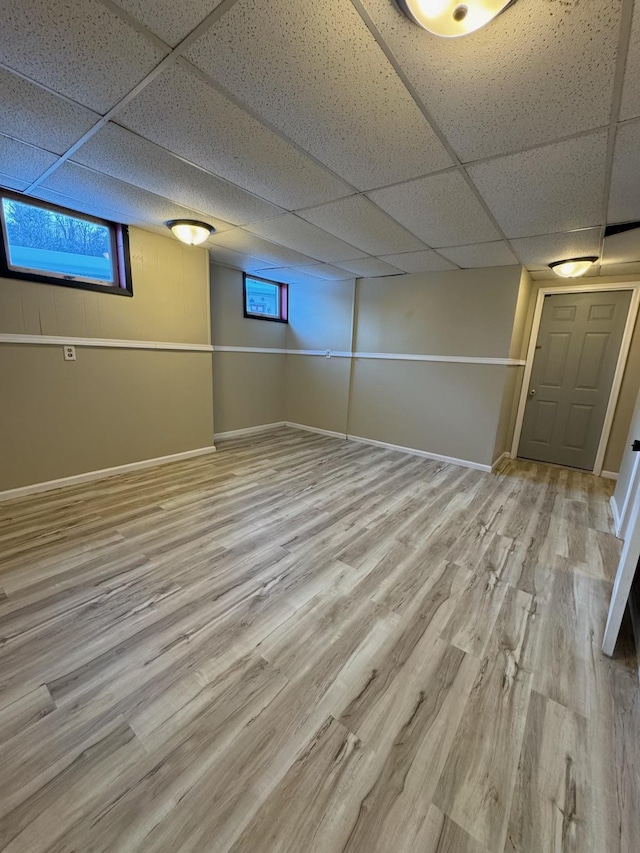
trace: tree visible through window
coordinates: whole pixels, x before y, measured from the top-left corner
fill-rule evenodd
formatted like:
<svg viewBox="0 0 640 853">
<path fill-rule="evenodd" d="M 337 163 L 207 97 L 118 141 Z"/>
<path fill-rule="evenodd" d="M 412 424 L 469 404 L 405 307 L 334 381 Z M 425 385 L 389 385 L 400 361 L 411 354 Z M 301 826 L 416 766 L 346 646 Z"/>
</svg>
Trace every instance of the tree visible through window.
<svg viewBox="0 0 640 853">
<path fill-rule="evenodd" d="M 288 285 L 244 275 L 244 313 L 246 317 L 283 322 L 287 322 L 287 303 Z"/>
<path fill-rule="evenodd" d="M 36 202 L 24 201 L 12 194 L 1 193 L 1 212 L 4 249 L 4 275 L 62 284 L 95 285 L 101 289 L 125 288 L 124 240 L 121 227 L 105 221 L 82 216 L 56 207 Z M 123 257 L 118 256 L 120 249 Z"/>
</svg>

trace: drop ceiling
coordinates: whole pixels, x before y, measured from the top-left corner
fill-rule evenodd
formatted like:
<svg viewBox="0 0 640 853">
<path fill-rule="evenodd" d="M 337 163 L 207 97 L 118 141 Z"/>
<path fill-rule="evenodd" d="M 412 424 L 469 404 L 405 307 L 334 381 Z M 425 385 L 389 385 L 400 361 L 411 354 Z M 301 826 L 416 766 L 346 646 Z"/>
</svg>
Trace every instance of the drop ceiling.
<svg viewBox="0 0 640 853">
<path fill-rule="evenodd" d="M 5 6 L 0 34 L 0 184 L 73 208 L 159 231 L 168 218 L 202 218 L 217 228 L 206 245 L 216 262 L 286 281 L 311 281 L 514 264 L 528 266 L 535 278 L 549 277 L 548 263 L 564 257 L 595 254 L 602 257 L 593 274 L 636 274 L 640 268 L 640 239 L 632 232 L 604 242 L 605 224 L 640 220 L 640 5 L 628 0 L 518 0 L 485 29 L 461 39 L 441 40 L 412 24 L 391 0 L 56 0 L 25 0 Z"/>
</svg>

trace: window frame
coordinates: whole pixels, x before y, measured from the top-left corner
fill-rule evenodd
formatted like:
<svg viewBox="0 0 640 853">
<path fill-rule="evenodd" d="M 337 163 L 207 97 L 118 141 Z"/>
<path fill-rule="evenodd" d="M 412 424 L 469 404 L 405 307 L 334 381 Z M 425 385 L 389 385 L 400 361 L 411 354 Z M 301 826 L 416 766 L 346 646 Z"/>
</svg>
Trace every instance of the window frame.
<svg viewBox="0 0 640 853">
<path fill-rule="evenodd" d="M 245 272 L 243 275 L 243 314 L 246 319 L 253 319 L 271 322 L 283 323 L 287 324 L 289 322 L 288 315 L 288 284 L 268 279 Z M 247 311 L 247 279 L 273 285 L 279 287 L 280 317 L 273 317 L 268 315 L 253 313 Z"/>
<path fill-rule="evenodd" d="M 15 279 L 105 293 L 129 297 L 133 297 L 128 226 L 83 213 L 0 187 L 0 278 Z M 109 231 L 113 262 L 114 280 L 113 284 L 104 284 L 95 279 L 64 275 L 60 273 L 17 270 L 10 266 L 9 242 L 2 202 L 4 198 L 34 207 L 51 211 L 106 227 Z"/>
</svg>

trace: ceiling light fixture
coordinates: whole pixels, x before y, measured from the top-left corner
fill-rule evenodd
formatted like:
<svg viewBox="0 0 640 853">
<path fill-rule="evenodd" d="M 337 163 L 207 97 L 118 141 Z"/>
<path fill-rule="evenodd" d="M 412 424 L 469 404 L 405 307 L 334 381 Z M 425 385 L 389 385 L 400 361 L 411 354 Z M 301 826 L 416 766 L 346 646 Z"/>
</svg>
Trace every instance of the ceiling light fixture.
<svg viewBox="0 0 640 853">
<path fill-rule="evenodd" d="M 579 277 L 585 274 L 598 259 L 597 256 L 584 257 L 569 259 L 552 263 L 548 265 L 556 274 L 562 277 L 569 278 Z"/>
<path fill-rule="evenodd" d="M 463 2 L 456 0 L 397 0 L 402 9 L 414 22 L 435 35 L 447 38 L 463 36 L 475 31 L 486 25 L 515 0 L 467 0 Z"/>
<path fill-rule="evenodd" d="M 197 245 L 205 241 L 215 229 L 206 223 L 193 220 L 183 219 L 167 221 L 167 226 L 179 240 L 189 245 Z"/>
</svg>

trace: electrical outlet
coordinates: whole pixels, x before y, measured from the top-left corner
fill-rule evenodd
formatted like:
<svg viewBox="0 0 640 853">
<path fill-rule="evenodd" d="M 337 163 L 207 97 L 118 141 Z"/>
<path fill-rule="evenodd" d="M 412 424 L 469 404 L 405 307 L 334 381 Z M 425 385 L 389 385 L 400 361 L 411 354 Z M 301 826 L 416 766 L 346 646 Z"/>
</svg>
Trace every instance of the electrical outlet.
<svg viewBox="0 0 640 853">
<path fill-rule="evenodd" d="M 76 361 L 76 353 L 75 346 L 65 345 L 63 348 L 64 356 L 64 360 L 69 361 Z"/>
</svg>

